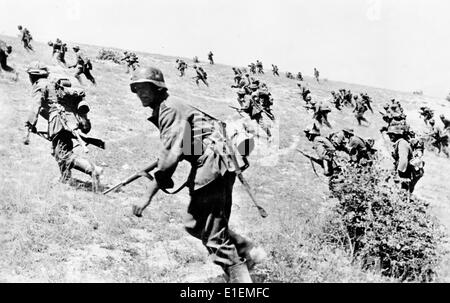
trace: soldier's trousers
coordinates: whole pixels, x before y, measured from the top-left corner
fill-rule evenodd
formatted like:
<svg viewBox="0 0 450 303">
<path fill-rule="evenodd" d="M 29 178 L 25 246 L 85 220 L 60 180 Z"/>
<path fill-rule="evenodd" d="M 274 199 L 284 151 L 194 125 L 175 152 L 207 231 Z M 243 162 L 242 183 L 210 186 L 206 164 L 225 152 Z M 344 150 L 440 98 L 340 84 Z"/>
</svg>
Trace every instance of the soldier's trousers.
<svg viewBox="0 0 450 303">
<path fill-rule="evenodd" d="M 12 73 L 16 71 L 11 67 L 7 65 L 7 63 L 6 59 L 1 58 L 0 60 L 0 64 L 1 68 L 2 69 L 7 72 L 11 72 Z"/>
<path fill-rule="evenodd" d="M 220 266 L 228 275 L 228 268 L 242 262 L 249 252 L 253 245 L 249 240 L 230 230 L 228 225 L 232 206 L 232 193 L 236 175 L 228 172 L 225 175 L 220 177 L 204 187 L 197 190 L 190 190 L 190 195 L 191 199 L 189 204 L 185 221 L 185 229 L 193 236 L 201 240 L 211 256 L 214 263 Z"/>
<path fill-rule="evenodd" d="M 70 170 L 73 168 L 78 170 L 91 176 L 94 170 L 94 166 L 89 161 L 76 156 L 73 152 L 74 145 L 73 147 L 72 135 L 67 131 L 62 130 L 52 140 L 53 154 L 58 164 L 60 171 L 62 180 L 66 180 L 70 178 L 71 175 Z"/>
<path fill-rule="evenodd" d="M 90 70 L 85 68 L 78 68 L 77 71 L 74 76 L 76 78 L 80 81 L 80 75 L 84 74 L 88 80 L 92 82 L 93 84 L 97 84 L 96 83 L 95 79 L 90 72 Z"/>
</svg>

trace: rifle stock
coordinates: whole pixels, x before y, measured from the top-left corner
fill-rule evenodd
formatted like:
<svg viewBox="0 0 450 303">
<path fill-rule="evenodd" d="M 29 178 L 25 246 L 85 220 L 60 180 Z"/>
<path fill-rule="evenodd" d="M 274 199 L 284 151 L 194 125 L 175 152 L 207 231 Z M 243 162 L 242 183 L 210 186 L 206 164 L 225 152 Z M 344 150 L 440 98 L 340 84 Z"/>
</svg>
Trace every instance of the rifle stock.
<svg viewBox="0 0 450 303">
<path fill-rule="evenodd" d="M 133 182 L 143 176 L 145 176 L 149 178 L 149 179 L 153 179 L 153 177 L 148 173 L 153 170 L 157 167 L 157 165 L 158 161 L 156 160 L 147 167 L 140 171 L 130 176 L 124 180 L 120 182 L 111 188 L 103 192 L 104 196 L 105 195 L 112 191 L 116 190 Z"/>
</svg>

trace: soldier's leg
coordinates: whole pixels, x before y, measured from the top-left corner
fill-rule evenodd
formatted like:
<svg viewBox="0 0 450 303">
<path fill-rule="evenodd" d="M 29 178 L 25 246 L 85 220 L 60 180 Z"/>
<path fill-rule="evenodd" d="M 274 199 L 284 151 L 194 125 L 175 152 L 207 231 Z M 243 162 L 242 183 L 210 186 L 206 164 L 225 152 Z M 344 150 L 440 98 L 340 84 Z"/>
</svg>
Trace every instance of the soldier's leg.
<svg viewBox="0 0 450 303">
<path fill-rule="evenodd" d="M 81 76 L 82 73 L 83 75 L 83 69 L 78 67 L 76 73 L 75 72 L 74 77 L 78 80 L 81 85 L 82 83 L 82 81 L 80 76 Z"/>
<path fill-rule="evenodd" d="M 90 72 L 90 70 L 89 69 L 85 69 L 84 72 L 85 75 L 88 80 L 91 81 L 95 86 L 96 84 L 96 83 L 95 79 Z"/>
<path fill-rule="evenodd" d="M 244 259 L 240 257 L 234 242 L 239 242 L 241 247 L 250 246 L 243 239 L 238 237 L 236 233 L 230 234 L 228 224 L 231 209 L 232 199 L 232 192 L 235 179 L 235 174 L 227 173 L 222 177 L 220 177 L 204 187 L 198 190 L 191 190 L 190 194 L 191 198 L 185 223 L 185 229 L 193 236 L 200 239 L 210 254 L 214 263 L 222 267 L 225 273 L 232 279 L 237 276 L 237 282 L 251 282 L 247 267 Z"/>
<path fill-rule="evenodd" d="M 103 172 L 103 170 L 101 167 L 97 166 L 88 160 L 80 157 L 75 156 L 73 160 L 73 168 L 86 174 L 92 177 L 92 188 L 94 192 L 97 192 L 100 184 L 100 178 Z"/>
<path fill-rule="evenodd" d="M 53 155 L 58 164 L 61 174 L 60 181 L 64 183 L 70 180 L 71 176 L 71 171 L 73 159 L 74 158 L 73 151 L 73 144 L 72 139 L 69 133 L 62 131 L 54 137 L 52 141 L 53 147 Z"/>
<path fill-rule="evenodd" d="M 208 87 L 209 87 L 209 85 L 207 81 L 205 80 L 207 79 L 202 78 L 203 83 Z"/>
</svg>

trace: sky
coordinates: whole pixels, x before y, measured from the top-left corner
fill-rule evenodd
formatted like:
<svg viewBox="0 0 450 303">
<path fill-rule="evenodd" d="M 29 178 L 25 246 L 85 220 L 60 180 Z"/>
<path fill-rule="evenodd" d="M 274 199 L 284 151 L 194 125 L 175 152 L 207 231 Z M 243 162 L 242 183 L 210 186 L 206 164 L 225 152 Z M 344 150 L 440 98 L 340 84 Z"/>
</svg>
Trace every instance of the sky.
<svg viewBox="0 0 450 303">
<path fill-rule="evenodd" d="M 272 64 L 277 64 L 281 71 L 301 72 L 305 75 L 312 75 L 314 66 L 318 68 L 322 77 L 331 80 L 361 84 L 404 91 L 422 90 L 428 96 L 445 97 L 450 91 L 450 1 L 446 0 L 163 0 L 42 0 L 38 1 L 20 0 L 0 0 L 0 34 L 18 36 L 17 24 L 21 24 L 28 28 L 36 40 L 44 42 L 58 38 L 67 41 L 191 58 L 196 55 L 205 61 L 208 51 L 212 50 L 216 62 L 231 65 L 243 66 L 260 59 L 268 69 Z"/>
</svg>

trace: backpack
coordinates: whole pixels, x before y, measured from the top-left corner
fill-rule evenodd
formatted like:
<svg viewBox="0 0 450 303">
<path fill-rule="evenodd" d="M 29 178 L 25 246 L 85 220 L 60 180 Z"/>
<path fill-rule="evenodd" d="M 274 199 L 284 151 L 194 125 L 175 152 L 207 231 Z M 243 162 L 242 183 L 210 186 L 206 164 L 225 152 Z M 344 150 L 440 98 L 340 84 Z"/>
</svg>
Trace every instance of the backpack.
<svg viewBox="0 0 450 303">
<path fill-rule="evenodd" d="M 90 58 L 86 57 L 85 60 L 84 67 L 89 70 L 92 70 L 93 68 L 92 64 L 90 60 Z"/>
</svg>

